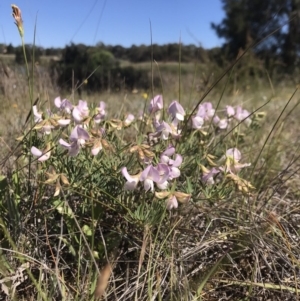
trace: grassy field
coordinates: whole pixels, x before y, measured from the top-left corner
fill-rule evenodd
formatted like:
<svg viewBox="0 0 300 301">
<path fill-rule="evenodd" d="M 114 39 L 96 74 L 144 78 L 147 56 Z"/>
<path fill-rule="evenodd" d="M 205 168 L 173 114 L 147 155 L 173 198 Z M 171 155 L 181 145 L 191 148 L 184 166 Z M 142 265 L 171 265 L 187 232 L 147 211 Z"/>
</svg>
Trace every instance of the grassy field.
<svg viewBox="0 0 300 301">
<path fill-rule="evenodd" d="M 161 84 L 149 91 L 124 91 L 93 94 L 83 93 L 82 99 L 88 102 L 80 105 L 76 92 L 60 90 L 50 79 L 49 75 L 37 66 L 31 98 L 26 76 L 12 67 L 1 78 L 1 105 L 0 122 L 2 174 L 0 180 L 0 270 L 1 300 L 263 300 L 299 300 L 300 274 L 299 128 L 299 93 L 292 83 L 287 82 L 271 85 L 266 81 L 249 78 L 245 81 L 230 80 L 229 74 L 202 100 L 204 93 L 217 78 L 220 71 L 192 64 L 181 64 L 181 78 L 178 63 L 154 63 L 154 71 L 162 77 Z M 54 104 L 54 98 L 68 99 L 73 106 L 70 112 Z M 38 97 L 37 112 L 26 121 L 32 104 Z M 216 111 L 201 111 L 209 101 Z M 133 67 L 150 69 L 150 64 L 142 63 Z M 156 95 L 163 95 L 163 108 L 157 101 Z M 244 110 L 244 117 L 238 116 L 239 106 Z M 164 153 L 170 146 L 174 147 L 174 153 Z M 61 126 L 61 120 L 70 120 L 69 125 Z M 239 150 L 241 157 L 231 153 L 232 149 Z M 128 119 L 128 114 L 134 114 L 135 120 Z M 105 102 L 106 108 L 99 106 L 99 101 Z M 228 113 L 228 106 L 232 106 L 234 113 Z M 31 148 L 41 150 L 40 156 Z M 127 190 L 128 186 L 134 184 L 133 190 Z M 128 66 L 128 62 L 122 62 L 122 66 Z M 153 166 L 150 173 L 144 171 Z"/>
</svg>

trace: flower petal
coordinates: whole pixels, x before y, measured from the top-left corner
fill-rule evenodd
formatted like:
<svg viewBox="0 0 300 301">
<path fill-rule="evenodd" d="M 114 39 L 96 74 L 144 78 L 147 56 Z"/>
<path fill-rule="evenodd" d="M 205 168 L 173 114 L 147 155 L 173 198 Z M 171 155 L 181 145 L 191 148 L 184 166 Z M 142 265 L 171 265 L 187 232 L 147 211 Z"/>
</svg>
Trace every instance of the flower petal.
<svg viewBox="0 0 300 301">
<path fill-rule="evenodd" d="M 168 181 L 166 181 L 160 184 L 156 183 L 158 184 L 156 184 L 158 188 L 162 190 L 166 190 L 167 189 L 169 185 Z"/>
<path fill-rule="evenodd" d="M 167 209 L 170 210 L 178 208 L 178 203 L 176 197 L 173 195 L 171 195 L 168 199 L 166 203 Z"/>
<path fill-rule="evenodd" d="M 228 149 L 226 152 L 226 157 L 228 157 L 232 158 L 235 162 L 239 162 L 240 158 L 241 160 L 241 155 L 240 151 L 236 148 L 230 148 L 232 149 Z"/>
<path fill-rule="evenodd" d="M 159 174 L 159 178 L 158 180 L 154 180 L 157 184 L 161 184 L 168 180 L 168 179 L 170 175 L 170 169 L 168 165 L 163 163 L 159 163 L 157 166 L 157 170 Z"/>
<path fill-rule="evenodd" d="M 102 149 L 102 145 L 100 141 L 97 141 L 94 145 L 91 150 L 92 155 L 96 156 Z"/>
<path fill-rule="evenodd" d="M 175 152 L 175 148 L 171 145 L 169 146 L 168 147 L 162 154 L 163 155 L 165 155 L 169 157 L 173 155 Z"/>
<path fill-rule="evenodd" d="M 151 114 L 155 113 L 163 108 L 163 100 L 162 95 L 158 95 L 154 97 L 150 102 L 149 109 L 149 113 Z"/>
<path fill-rule="evenodd" d="M 70 148 L 69 149 L 69 155 L 72 156 L 77 156 L 79 152 L 80 148 L 78 144 L 76 143 L 72 143 Z"/>
<path fill-rule="evenodd" d="M 58 139 L 60 140 L 58 141 L 60 145 L 64 147 L 69 149 L 71 146 L 72 145 L 68 143 L 64 140 L 62 139 Z"/>
<path fill-rule="evenodd" d="M 57 120 L 57 121 L 60 126 L 64 126 L 69 125 L 71 120 L 69 119 L 61 119 Z"/>
<path fill-rule="evenodd" d="M 172 116 L 173 120 L 175 118 L 178 120 L 182 121 L 184 120 L 185 112 L 183 108 L 180 103 L 176 102 L 178 101 L 173 101 L 170 105 L 168 109 L 168 113 Z"/>
<path fill-rule="evenodd" d="M 39 157 L 42 155 L 42 151 L 33 146 L 32 145 L 31 152 L 34 156 Z"/>
<path fill-rule="evenodd" d="M 159 181 L 160 178 L 158 170 L 151 165 L 148 165 L 145 169 L 141 174 L 140 179 L 140 181 L 147 181 L 145 180 L 150 179 L 151 181 L 155 181 L 155 182 Z"/>
<path fill-rule="evenodd" d="M 176 167 L 171 167 L 171 171 L 169 177 L 170 180 L 175 179 L 173 178 L 178 178 L 180 175 L 180 170 Z"/>
<path fill-rule="evenodd" d="M 54 103 L 57 108 L 60 108 L 61 106 L 61 102 L 62 104 L 60 96 L 59 96 L 54 99 Z"/>
<path fill-rule="evenodd" d="M 150 190 L 152 193 L 154 190 L 154 182 L 150 179 L 146 179 L 144 182 L 144 188 L 146 192 Z"/>
<path fill-rule="evenodd" d="M 227 116 L 230 117 L 234 116 L 235 115 L 235 111 L 233 107 L 231 106 L 226 106 Z"/>
<path fill-rule="evenodd" d="M 35 156 L 38 157 L 38 161 L 42 162 L 47 160 L 49 159 L 51 155 L 51 151 L 49 150 L 43 153 L 42 151 L 33 146 L 31 149 L 31 153 Z"/>
<path fill-rule="evenodd" d="M 194 116 L 196 117 L 192 117 L 192 128 L 197 129 L 201 129 L 204 123 L 204 119 L 200 116 Z"/>
<path fill-rule="evenodd" d="M 172 166 L 175 167 L 179 167 L 182 163 L 183 159 L 181 155 L 180 154 L 176 154 L 175 160 L 172 162 Z"/>
</svg>

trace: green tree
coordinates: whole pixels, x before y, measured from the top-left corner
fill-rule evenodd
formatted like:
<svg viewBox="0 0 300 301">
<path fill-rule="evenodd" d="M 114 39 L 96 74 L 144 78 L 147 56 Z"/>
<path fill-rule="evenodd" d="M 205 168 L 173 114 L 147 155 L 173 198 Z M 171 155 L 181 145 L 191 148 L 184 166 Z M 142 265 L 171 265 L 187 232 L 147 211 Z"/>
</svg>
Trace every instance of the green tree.
<svg viewBox="0 0 300 301">
<path fill-rule="evenodd" d="M 111 83 L 111 74 L 112 70 L 118 66 L 118 64 L 114 57 L 112 53 L 106 50 L 103 50 L 97 47 L 97 48 L 89 48 L 87 52 L 88 60 L 86 73 L 93 74 L 89 79 L 87 84 L 88 84 L 89 89 L 95 90 L 97 87 L 101 87 L 103 89 L 107 88 L 109 91 Z"/>
<path fill-rule="evenodd" d="M 79 44 L 77 45 L 72 43 L 65 47 L 62 53 L 62 59 L 59 63 L 58 69 L 55 62 L 51 69 L 55 68 L 59 76 L 58 81 L 59 85 L 66 88 L 71 89 L 73 84 L 76 87 L 84 81 L 84 77 L 85 73 L 83 69 L 87 62 L 87 52 L 86 54 L 87 47 L 83 44 Z M 78 91 L 81 92 L 81 90 Z"/>
<path fill-rule="evenodd" d="M 110 80 L 110 74 L 112 69 L 117 67 L 118 64 L 113 55 L 108 50 L 103 50 L 101 46 L 97 47 L 91 47 L 81 44 L 77 45 L 73 43 L 67 46 L 66 46 L 62 53 L 62 60 L 57 64 L 53 66 L 59 74 L 58 82 L 60 86 L 70 89 L 74 83 L 75 87 L 80 87 L 84 82 L 84 87 L 91 91 L 109 88 Z M 81 87 L 77 90 L 81 95 Z"/>
<path fill-rule="evenodd" d="M 253 41 L 257 42 L 272 33 L 272 35 L 262 41 L 255 50 L 256 52 L 265 51 L 272 51 L 282 42 L 282 32 L 281 28 L 284 18 L 286 4 L 288 0 L 221 0 L 223 4 L 223 8 L 226 14 L 225 17 L 220 24 L 212 24 L 212 27 L 216 32 L 219 37 L 225 39 L 224 47 L 226 50 L 229 58 L 235 58 L 240 50 L 241 49 L 246 49 Z"/>
<path fill-rule="evenodd" d="M 52 48 L 46 48 L 45 51 L 45 55 L 48 56 L 60 56 L 62 52 L 62 49 L 60 48 L 56 48 L 50 47 Z"/>
<path fill-rule="evenodd" d="M 285 12 L 286 18 L 289 22 L 288 23 L 288 30 L 285 32 L 283 41 L 282 50 L 283 61 L 284 61 L 287 71 L 293 72 L 296 66 L 299 65 L 300 43 L 300 0 L 288 0 L 285 8 Z"/>
<path fill-rule="evenodd" d="M 227 54 L 227 58 L 231 59 L 236 57 L 240 49 L 245 49 L 254 42 L 262 41 L 253 50 L 256 55 L 264 61 L 266 69 L 273 70 L 275 66 L 283 66 L 283 71 L 291 73 L 300 66 L 300 0 L 221 0 L 223 4 L 223 8 L 226 14 L 220 24 L 212 24 L 212 28 L 216 31 L 217 35 L 225 40 L 223 47 L 223 51 Z"/>
</svg>

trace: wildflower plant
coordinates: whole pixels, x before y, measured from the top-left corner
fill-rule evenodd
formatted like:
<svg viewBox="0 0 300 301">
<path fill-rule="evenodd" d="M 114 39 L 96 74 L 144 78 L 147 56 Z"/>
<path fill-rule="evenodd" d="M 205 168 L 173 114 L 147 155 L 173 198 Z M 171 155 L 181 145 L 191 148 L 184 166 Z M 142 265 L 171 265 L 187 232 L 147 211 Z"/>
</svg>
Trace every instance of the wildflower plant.
<svg viewBox="0 0 300 301">
<path fill-rule="evenodd" d="M 54 100 L 53 111 L 48 110 L 41 112 L 35 105 L 33 108 L 36 134 L 40 145 L 31 146 L 31 154 L 46 166 L 41 167 L 46 169 L 53 165 L 58 166 L 57 161 L 67 162 L 69 171 L 64 173 L 69 177 L 74 178 L 70 173 L 70 162 L 72 162 L 72 169 L 76 175 L 86 173 L 87 181 L 89 175 L 94 168 L 101 170 L 105 156 L 113 156 L 114 167 L 110 174 L 115 174 L 119 179 L 119 184 L 123 186 L 125 196 L 127 189 L 139 194 L 143 186 L 145 192 L 144 202 L 154 201 L 156 193 L 160 192 L 157 202 L 166 194 L 166 204 L 170 203 L 170 195 L 174 196 L 178 193 L 186 193 L 193 202 L 198 202 L 192 196 L 192 189 L 196 195 L 202 192 L 177 183 L 180 178 L 184 184 L 188 176 L 184 170 L 192 168 L 197 176 L 193 180 L 195 185 L 199 181 L 206 185 L 213 185 L 216 178 L 220 179 L 228 174 L 234 174 L 236 178 L 228 177 L 231 181 L 236 182 L 240 171 L 251 164 L 240 164 L 241 154 L 237 148 L 231 148 L 224 150 L 224 154 L 218 160 L 213 154 L 206 154 L 208 149 L 207 140 L 212 138 L 217 141 L 218 137 L 214 129 L 224 130 L 228 127 L 221 127 L 214 121 L 217 116 L 211 103 L 205 103 L 200 105 L 187 133 L 183 138 L 181 134 L 186 116 L 185 108 L 175 100 L 171 102 L 164 113 L 163 98 L 160 94 L 150 101 L 148 115 L 142 120 L 136 120 L 133 114 L 127 114 L 123 120 L 105 119 L 107 115 L 106 105 L 102 100 L 96 110 L 89 107 L 86 101 L 79 100 L 77 104 L 72 104 L 69 100 L 58 97 Z M 140 132 L 136 141 L 131 141 L 125 149 L 118 137 L 120 131 L 127 131 L 134 126 L 136 122 L 145 123 L 148 134 Z M 225 110 L 228 125 L 235 121 L 230 120 L 236 115 L 234 107 L 227 106 Z M 243 117 L 250 120 L 247 124 L 251 123 L 248 111 L 243 110 Z M 191 153 L 189 148 L 194 146 L 195 142 L 198 148 L 196 152 Z M 188 140 L 187 148 L 182 147 L 180 140 Z M 82 169 L 89 161 L 93 164 L 86 170 Z M 238 106 L 238 121 L 241 117 L 240 113 L 241 110 Z M 150 143 L 154 138 L 158 139 L 156 144 Z M 126 204 L 130 207 L 134 208 L 136 204 Z M 167 205 L 167 209 L 179 207 Z M 89 181 L 89 185 L 96 185 L 93 181 Z M 80 161 L 84 165 L 76 165 Z M 58 175 L 63 170 L 57 170 Z M 199 144 L 199 139 L 204 141 Z M 132 156 L 135 152 L 138 156 Z M 50 161 L 48 167 L 46 161 Z M 209 126 L 213 123 L 214 127 Z M 76 169 L 80 166 L 80 170 Z"/>
<path fill-rule="evenodd" d="M 142 202 L 148 203 L 159 202 L 164 208 L 173 209 L 179 206 L 170 206 L 170 194 L 175 205 L 174 195 L 183 193 L 189 195 L 190 202 L 197 202 L 196 196 L 201 194 L 199 183 L 210 186 L 225 177 L 229 172 L 239 178 L 239 172 L 250 165 L 240 163 L 240 152 L 239 158 L 229 159 L 230 148 L 217 156 L 208 153 L 208 142 L 213 136 L 216 142 L 219 136 L 210 125 L 215 115 L 215 111 L 210 103 L 200 105 L 195 118 L 202 118 L 200 129 L 192 124 L 184 137 L 181 135 L 185 120 L 189 116 L 183 106 L 176 101 L 171 101 L 169 106 L 164 106 L 163 98 L 160 94 L 150 101 L 148 113 L 143 120 L 138 119 L 131 113 L 125 115 L 123 120 L 111 119 L 107 118 L 106 104 L 102 101 L 96 109 L 91 108 L 86 101 L 80 100 L 76 104 L 67 99 L 56 98 L 51 105 L 51 109 L 44 110 L 35 104 L 32 109 L 35 123 L 33 129 L 33 143 L 30 149 L 32 159 L 37 165 L 37 176 L 43 178 L 43 173 L 64 174 L 69 184 L 65 193 L 72 194 L 72 188 L 76 187 L 77 193 L 82 193 L 78 188 L 98 194 L 102 194 L 94 179 L 105 175 L 105 183 L 118 179 L 118 196 L 128 198 L 127 189 L 134 194 L 143 195 Z M 126 148 L 120 139 L 125 131 L 135 131 L 138 124 L 144 124 L 145 133 L 138 133 L 136 141 L 128 141 Z M 127 202 L 126 209 L 134 211 L 138 204 Z M 228 123 L 233 115 L 232 111 L 228 116 Z M 187 141 L 185 148 L 179 141 Z M 197 144 L 197 152 L 190 152 Z M 108 193 L 116 196 L 116 189 Z M 238 179 L 226 178 L 234 183 Z M 118 206 L 124 207 L 119 199 Z M 23 138 L 24 146 L 29 144 Z M 52 181 L 43 182 L 52 185 Z M 80 179 L 83 183 L 75 183 Z M 166 196 L 162 203 L 162 195 Z M 188 174 L 193 169 L 193 175 Z M 106 172 L 99 175 L 99 171 Z M 155 138 L 157 143 L 152 143 Z"/>
</svg>

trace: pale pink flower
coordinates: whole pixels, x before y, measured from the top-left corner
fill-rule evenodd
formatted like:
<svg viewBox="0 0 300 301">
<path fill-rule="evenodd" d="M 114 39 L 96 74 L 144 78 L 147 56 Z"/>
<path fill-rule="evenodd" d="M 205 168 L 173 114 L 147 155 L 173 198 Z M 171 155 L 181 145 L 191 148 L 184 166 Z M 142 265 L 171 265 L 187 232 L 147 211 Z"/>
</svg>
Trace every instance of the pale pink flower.
<svg viewBox="0 0 300 301">
<path fill-rule="evenodd" d="M 166 202 L 166 206 L 168 210 L 170 210 L 178 208 L 178 202 L 185 204 L 190 201 L 191 195 L 192 194 L 189 194 L 177 191 L 171 192 L 167 191 L 164 191 L 160 192 L 155 192 L 155 196 L 159 199 L 163 199 L 167 198 Z"/>
<path fill-rule="evenodd" d="M 168 109 L 168 113 L 171 115 L 172 119 L 173 120 L 182 121 L 184 120 L 185 112 L 182 106 L 177 101 L 173 101 L 170 105 Z"/>
<path fill-rule="evenodd" d="M 105 102 L 101 101 L 100 102 L 99 107 L 96 108 L 96 109 L 98 112 L 98 114 L 94 117 L 94 121 L 97 123 L 99 123 L 105 119 L 106 114 L 107 114 L 105 109 L 106 107 L 106 106 Z"/>
<path fill-rule="evenodd" d="M 58 122 L 58 124 L 62 127 L 69 125 L 71 121 L 70 119 L 60 119 L 56 121 Z"/>
<path fill-rule="evenodd" d="M 157 187 L 163 190 L 167 188 L 168 186 L 168 181 L 167 181 L 170 177 L 170 169 L 167 164 L 161 163 L 159 163 L 156 168 L 159 174 L 159 178 L 156 182 Z"/>
<path fill-rule="evenodd" d="M 239 172 L 242 168 L 247 167 L 251 165 L 251 163 L 246 163 L 242 164 L 239 162 L 241 159 L 241 155 L 240 151 L 236 148 L 231 148 L 226 151 L 226 163 L 225 171 L 228 172 L 233 173 L 235 174 Z"/>
<path fill-rule="evenodd" d="M 95 156 L 101 151 L 103 147 L 102 148 L 102 144 L 100 140 L 99 140 L 95 143 L 94 144 L 91 150 L 92 155 Z"/>
<path fill-rule="evenodd" d="M 126 167 L 123 167 L 121 170 L 122 173 L 125 178 L 126 178 L 127 182 L 125 184 L 124 189 L 127 190 L 132 190 L 136 189 L 137 186 L 140 180 L 141 173 L 139 173 L 136 175 L 130 175 L 128 172 Z"/>
<path fill-rule="evenodd" d="M 43 162 L 49 159 L 51 155 L 51 153 L 50 148 L 47 147 L 46 149 L 42 151 L 37 148 L 33 146 L 32 145 L 31 151 L 32 155 L 35 155 L 33 156 L 38 157 L 37 161 Z"/>
<path fill-rule="evenodd" d="M 196 115 L 197 116 L 201 117 L 205 120 L 209 120 L 211 118 L 215 115 L 215 110 L 210 102 L 205 102 L 201 104 L 200 104 L 198 108 L 198 111 Z"/>
<path fill-rule="evenodd" d="M 86 101 L 80 100 L 77 106 L 75 106 L 72 112 L 73 117 L 76 123 L 81 123 L 87 116 L 88 118 L 89 113 L 89 109 Z"/>
<path fill-rule="evenodd" d="M 36 105 L 32 107 L 34 118 L 34 122 L 37 123 L 41 122 L 43 120 L 42 115 L 42 113 L 38 112 L 37 107 Z"/>
<path fill-rule="evenodd" d="M 133 114 L 128 114 L 125 119 L 124 122 L 123 121 L 125 127 L 127 127 L 133 122 L 135 118 Z"/>
<path fill-rule="evenodd" d="M 160 162 L 165 164 L 168 166 L 169 170 L 169 175 L 168 180 L 171 180 L 180 176 L 180 172 L 179 167 L 182 163 L 183 160 L 181 155 L 177 154 L 175 154 L 175 149 L 173 146 L 169 146 L 162 154 L 160 160 Z M 172 159 L 172 156 L 175 156 L 175 159 Z"/>
<path fill-rule="evenodd" d="M 154 182 L 159 182 L 160 180 L 160 176 L 159 172 L 156 168 L 149 164 L 141 174 L 140 179 L 140 181 L 144 182 L 144 187 L 145 191 L 149 191 L 149 189 L 152 193 L 154 190 Z"/>
<path fill-rule="evenodd" d="M 231 148 L 226 151 L 226 156 L 227 158 L 231 158 L 233 160 L 237 162 L 239 162 L 241 158 L 241 154 L 239 150 L 236 148 Z"/>
<path fill-rule="evenodd" d="M 152 120 L 153 127 L 156 128 L 160 125 L 160 116 L 161 118 L 160 114 L 161 116 L 160 112 L 157 112 L 154 116 Z"/>
<path fill-rule="evenodd" d="M 51 134 L 51 130 L 54 129 L 54 126 L 50 124 L 47 124 L 42 127 L 42 132 L 46 134 L 46 135 L 50 135 Z"/>
<path fill-rule="evenodd" d="M 231 106 L 226 106 L 226 110 L 228 118 L 229 117 L 231 117 L 235 115 L 235 111 L 233 107 Z"/>
<path fill-rule="evenodd" d="M 166 202 L 166 206 L 168 210 L 177 209 L 178 207 L 178 202 L 176 197 L 174 197 L 176 196 L 171 194 L 168 198 Z"/>
<path fill-rule="evenodd" d="M 199 116 L 195 115 L 197 116 L 193 116 L 192 119 L 192 128 L 195 129 L 201 129 L 204 123 L 204 121 L 203 117 Z"/>
<path fill-rule="evenodd" d="M 72 109 L 73 109 L 73 105 L 66 99 L 61 100 L 60 96 L 59 96 L 55 98 L 54 101 L 55 106 L 62 111 L 67 112 L 65 113 L 70 114 Z"/>
<path fill-rule="evenodd" d="M 69 150 L 69 155 L 72 156 L 76 156 L 79 152 L 80 148 L 84 146 L 86 141 L 89 140 L 89 135 L 87 131 L 81 127 L 77 125 L 72 131 L 70 137 L 70 143 L 68 143 L 62 139 L 59 140 L 59 144 Z"/>
<path fill-rule="evenodd" d="M 149 108 L 148 110 L 150 114 L 151 114 L 155 113 L 163 108 L 163 99 L 162 95 L 158 95 L 154 97 L 150 102 Z"/>
<path fill-rule="evenodd" d="M 155 137 L 159 137 L 159 136 L 164 140 L 168 140 L 169 136 L 169 133 L 175 139 L 180 137 L 180 131 L 176 129 L 178 128 L 172 124 L 171 125 L 167 123 L 164 121 L 162 121 L 156 128 L 156 133 L 152 134 Z"/>
<path fill-rule="evenodd" d="M 219 128 L 222 129 L 226 129 L 228 126 L 228 120 L 226 119 L 221 119 L 216 115 L 213 119 L 214 124 Z"/>
<path fill-rule="evenodd" d="M 220 169 L 218 168 L 213 167 L 212 169 L 208 169 L 203 166 L 202 167 L 202 175 L 201 179 L 203 183 L 209 185 L 213 185 L 215 182 L 214 177 L 218 174 L 220 173 Z"/>
<path fill-rule="evenodd" d="M 241 108 L 243 107 L 238 106 L 236 109 L 236 111 L 234 117 L 235 118 L 239 121 L 244 121 L 248 127 L 251 123 L 252 122 L 250 116 L 251 115 L 247 110 L 243 109 Z"/>
</svg>

